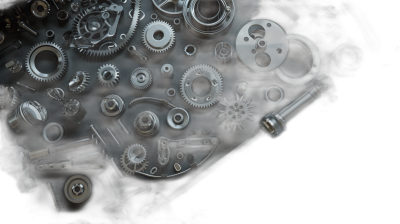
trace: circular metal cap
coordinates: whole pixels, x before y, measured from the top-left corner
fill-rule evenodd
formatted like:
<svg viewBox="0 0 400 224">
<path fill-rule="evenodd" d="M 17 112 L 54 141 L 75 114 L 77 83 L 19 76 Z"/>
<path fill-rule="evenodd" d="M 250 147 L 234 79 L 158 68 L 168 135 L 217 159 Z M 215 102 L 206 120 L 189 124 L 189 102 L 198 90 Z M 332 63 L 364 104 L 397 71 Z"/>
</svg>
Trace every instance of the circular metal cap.
<svg viewBox="0 0 400 224">
<path fill-rule="evenodd" d="M 46 142 L 50 143 L 54 143 L 60 140 L 61 140 L 64 135 L 64 128 L 58 123 L 52 122 L 54 123 L 51 123 L 47 124 L 43 130 L 43 137 Z"/>
<path fill-rule="evenodd" d="M 112 117 L 120 115 L 124 112 L 125 108 L 125 105 L 123 100 L 122 99 L 122 98 L 115 94 L 110 94 L 103 99 L 101 103 L 101 109 L 104 115 L 105 114 L 107 116 Z"/>
<path fill-rule="evenodd" d="M 132 73 L 130 80 L 131 85 L 135 88 L 141 90 L 148 88 L 152 83 L 152 75 L 150 71 L 146 68 L 141 67 L 136 69 L 135 69 Z"/>
<path fill-rule="evenodd" d="M 190 119 L 189 115 L 187 111 L 181 108 L 175 108 L 171 110 L 170 110 L 167 116 L 167 122 L 170 127 L 174 129 L 179 130 L 184 129 L 189 123 Z"/>
<path fill-rule="evenodd" d="M 64 194 L 68 201 L 72 202 L 73 203 L 81 203 L 87 200 L 90 196 L 92 192 L 92 186 L 90 181 L 86 176 L 82 175 L 77 175 L 70 177 L 66 182 L 64 186 Z"/>
</svg>

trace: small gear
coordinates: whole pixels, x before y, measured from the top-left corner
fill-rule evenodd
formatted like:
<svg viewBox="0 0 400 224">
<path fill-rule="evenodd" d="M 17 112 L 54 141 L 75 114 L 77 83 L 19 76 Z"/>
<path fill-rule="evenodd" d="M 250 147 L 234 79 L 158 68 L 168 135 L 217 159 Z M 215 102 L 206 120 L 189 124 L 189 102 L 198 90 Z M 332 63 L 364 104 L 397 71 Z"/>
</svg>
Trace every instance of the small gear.
<svg viewBox="0 0 400 224">
<path fill-rule="evenodd" d="M 138 144 L 134 144 L 126 148 L 120 160 L 122 168 L 128 173 L 130 174 L 134 174 L 136 172 L 141 172 L 145 170 L 149 164 L 147 154 L 147 150 L 142 145 Z"/>
<path fill-rule="evenodd" d="M 12 108 L 19 104 L 21 100 L 19 91 L 18 91 L 13 87 L 8 87 L 1 85 L 0 86 L 0 109 Z"/>
<path fill-rule="evenodd" d="M 67 72 L 68 64 L 67 58 L 65 53 L 62 48 L 54 43 L 50 42 L 41 42 L 32 47 L 27 55 L 25 63 L 28 73 L 35 79 L 39 81 L 45 82 L 49 82 L 61 79 Z M 36 66 L 36 57 L 42 52 L 47 52 L 51 52 L 56 55 L 58 59 L 58 63 L 57 68 L 53 71 L 49 73 L 44 73 L 39 71 Z"/>
<path fill-rule="evenodd" d="M 112 87 L 116 86 L 119 82 L 120 78 L 119 71 L 117 67 L 111 64 L 105 64 L 107 65 L 103 65 L 98 69 L 97 78 L 100 84 L 104 85 L 102 86 Z"/>
<path fill-rule="evenodd" d="M 83 92 L 87 87 L 89 84 L 90 80 L 90 76 L 88 72 L 82 71 L 78 71 L 74 73 L 69 81 L 69 90 L 78 95 L 79 94 Z"/>
<path fill-rule="evenodd" d="M 171 25 L 166 22 L 158 20 L 148 24 L 144 29 L 143 33 L 142 40 L 145 46 L 151 51 L 157 53 L 163 53 L 170 49 L 174 44 L 175 42 L 175 32 L 172 27 Z"/>
<path fill-rule="evenodd" d="M 143 67 L 138 67 L 140 68 L 135 69 L 132 73 L 130 80 L 131 85 L 136 89 L 143 90 L 143 89 L 147 89 L 152 83 L 152 74 L 148 69 Z"/>
<path fill-rule="evenodd" d="M 222 93 L 223 89 L 223 82 L 222 78 L 219 73 L 213 66 L 207 65 L 202 64 L 193 66 L 186 71 L 181 80 L 180 87 L 181 94 L 185 101 L 189 104 L 195 107 L 200 108 L 205 108 L 209 107 L 213 105 L 217 102 L 219 97 Z M 209 91 L 203 87 L 208 85 L 210 86 Z"/>
<path fill-rule="evenodd" d="M 245 103 L 244 96 L 240 96 L 236 93 L 236 100 L 230 101 L 228 101 L 225 97 L 224 100 L 219 103 L 225 106 L 225 110 L 219 110 L 220 114 L 219 114 L 218 118 L 223 118 L 225 119 L 222 123 L 221 125 L 234 131 L 239 130 L 237 129 L 243 130 L 243 128 L 242 123 L 248 120 L 253 120 L 252 117 L 253 113 L 249 110 L 254 107 L 254 106 L 250 104 L 251 100 L 246 101 Z"/>
<path fill-rule="evenodd" d="M 35 0 L 31 5 L 31 11 L 33 15 L 37 18 L 41 19 L 47 17 L 50 11 L 50 4 L 45 0 Z"/>
</svg>

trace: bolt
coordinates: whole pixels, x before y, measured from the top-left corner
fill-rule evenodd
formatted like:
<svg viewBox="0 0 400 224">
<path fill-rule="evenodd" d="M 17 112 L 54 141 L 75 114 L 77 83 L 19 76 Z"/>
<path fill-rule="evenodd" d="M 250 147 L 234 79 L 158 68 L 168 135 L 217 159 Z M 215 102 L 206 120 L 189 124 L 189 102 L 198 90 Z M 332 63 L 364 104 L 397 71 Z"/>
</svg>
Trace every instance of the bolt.
<svg viewBox="0 0 400 224">
<path fill-rule="evenodd" d="M 94 127 L 93 123 L 92 125 L 91 123 L 90 128 L 93 132 L 105 146 L 106 144 L 103 139 L 102 139 L 100 135 Z"/>
<path fill-rule="evenodd" d="M 16 84 L 27 89 L 32 91 L 33 92 L 37 91 L 35 89 L 31 87 L 26 85 L 19 82 L 16 83 Z"/>
<path fill-rule="evenodd" d="M 29 27 L 22 21 L 18 21 L 18 25 L 22 28 L 23 28 L 33 35 L 33 36 L 38 37 L 39 34 Z"/>
</svg>

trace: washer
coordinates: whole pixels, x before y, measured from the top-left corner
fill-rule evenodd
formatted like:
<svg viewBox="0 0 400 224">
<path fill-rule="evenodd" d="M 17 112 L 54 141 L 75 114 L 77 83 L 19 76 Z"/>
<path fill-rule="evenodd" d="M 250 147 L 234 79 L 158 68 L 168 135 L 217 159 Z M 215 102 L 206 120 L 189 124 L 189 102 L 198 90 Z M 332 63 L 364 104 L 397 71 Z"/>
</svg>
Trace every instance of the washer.
<svg viewBox="0 0 400 224">
<path fill-rule="evenodd" d="M 58 123 L 53 122 L 46 125 L 42 132 L 44 140 L 49 143 L 53 143 L 57 142 L 62 139 L 62 138 L 64 135 L 64 128 Z"/>
<path fill-rule="evenodd" d="M 277 103 L 283 100 L 284 96 L 284 92 L 283 91 L 280 87 L 276 86 L 272 86 L 268 88 L 265 92 L 265 96 L 266 100 L 273 103 Z M 280 95 L 280 98 L 278 100 L 274 100 L 269 97 L 270 90 L 271 92 L 272 90 L 276 90 L 279 91 Z"/>
<path fill-rule="evenodd" d="M 106 116 L 113 117 L 121 115 L 124 111 L 125 109 L 125 105 L 123 100 L 122 99 L 122 98 L 115 94 L 112 94 L 107 96 L 102 100 L 101 105 L 101 109 L 102 111 Z"/>
<path fill-rule="evenodd" d="M 182 108 L 175 108 L 171 110 L 170 110 L 167 116 L 167 122 L 170 127 L 174 129 L 179 130 L 186 128 L 189 123 L 190 119 L 188 112 Z"/>
</svg>

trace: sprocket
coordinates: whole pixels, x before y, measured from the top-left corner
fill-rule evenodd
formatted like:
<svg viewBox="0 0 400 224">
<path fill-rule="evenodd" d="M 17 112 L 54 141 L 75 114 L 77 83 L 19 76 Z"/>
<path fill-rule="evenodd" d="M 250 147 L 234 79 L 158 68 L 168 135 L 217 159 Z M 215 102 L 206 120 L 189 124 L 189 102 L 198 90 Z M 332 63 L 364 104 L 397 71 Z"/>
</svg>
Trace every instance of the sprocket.
<svg viewBox="0 0 400 224">
<path fill-rule="evenodd" d="M 149 163 L 148 161 L 147 150 L 142 145 L 138 144 L 133 144 L 125 149 L 124 153 L 122 154 L 120 162 L 123 169 L 128 173 L 132 175 L 136 172 L 140 172 L 144 171 L 147 167 Z"/>
<path fill-rule="evenodd" d="M 136 89 L 143 90 L 149 88 L 152 83 L 152 74 L 148 69 L 143 67 L 139 67 L 132 72 L 130 80 L 131 85 Z"/>
<path fill-rule="evenodd" d="M 112 87 L 117 86 L 120 80 L 120 74 L 118 69 L 115 65 L 109 64 L 104 64 L 106 65 L 102 65 L 98 70 L 97 74 L 97 78 L 100 84 L 107 87 Z"/>
<path fill-rule="evenodd" d="M 148 49 L 153 52 L 158 53 L 163 53 L 167 51 L 174 45 L 175 41 L 175 32 L 171 25 L 166 22 L 159 20 L 150 23 L 144 28 L 142 36 L 142 40 L 147 49 Z"/>
</svg>

